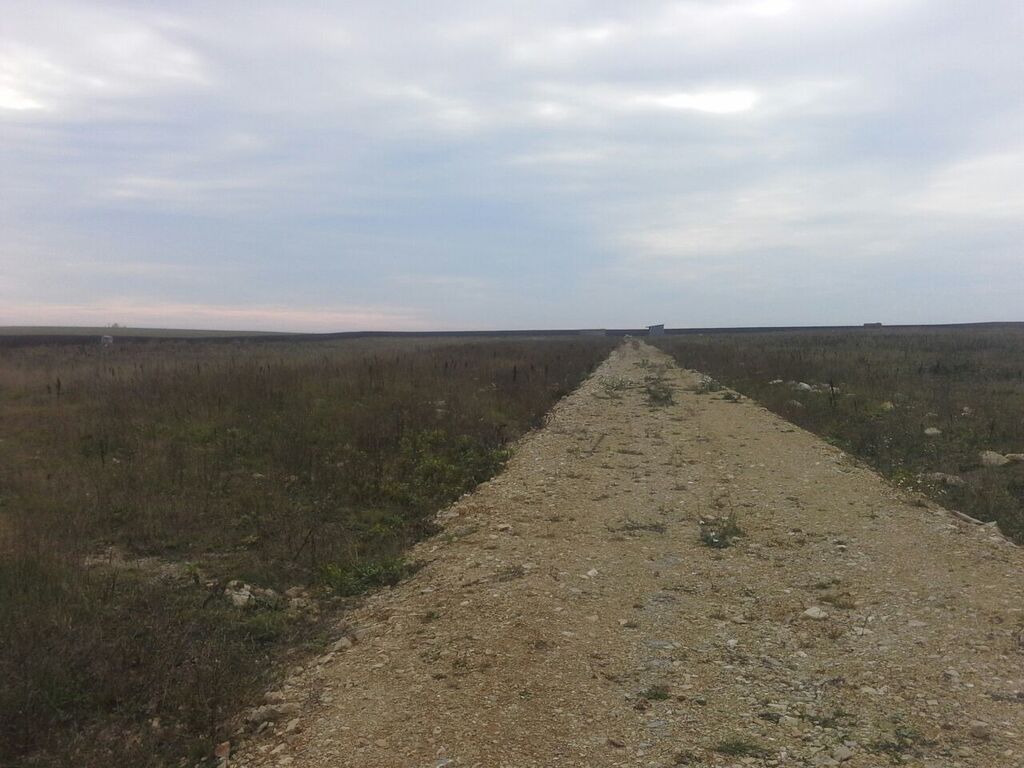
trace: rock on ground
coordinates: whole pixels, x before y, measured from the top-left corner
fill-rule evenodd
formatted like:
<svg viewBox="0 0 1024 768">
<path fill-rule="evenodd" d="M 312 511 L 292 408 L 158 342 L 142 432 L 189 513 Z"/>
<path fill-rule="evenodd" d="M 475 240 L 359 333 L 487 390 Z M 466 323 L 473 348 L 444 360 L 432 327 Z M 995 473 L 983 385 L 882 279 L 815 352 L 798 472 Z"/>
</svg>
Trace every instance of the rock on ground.
<svg viewBox="0 0 1024 768">
<path fill-rule="evenodd" d="M 980 452 L 979 458 L 983 466 L 998 467 L 1003 466 L 1010 463 L 1010 459 L 1006 456 L 995 451 L 989 450 Z"/>
</svg>

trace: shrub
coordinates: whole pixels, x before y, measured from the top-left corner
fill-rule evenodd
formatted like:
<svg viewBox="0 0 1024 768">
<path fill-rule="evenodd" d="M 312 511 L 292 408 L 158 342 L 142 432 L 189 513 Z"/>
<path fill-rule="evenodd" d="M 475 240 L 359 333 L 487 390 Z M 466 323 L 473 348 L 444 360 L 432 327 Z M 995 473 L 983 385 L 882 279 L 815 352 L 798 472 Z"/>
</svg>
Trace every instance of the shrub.
<svg viewBox="0 0 1024 768">
<path fill-rule="evenodd" d="M 370 562 L 355 564 L 329 564 L 322 567 L 321 578 L 326 586 L 341 596 L 352 596 L 361 594 L 371 589 L 386 586 L 393 586 L 414 569 L 399 556 Z"/>
<path fill-rule="evenodd" d="M 670 384 L 662 377 L 648 377 L 645 382 L 644 391 L 648 405 L 655 407 L 662 407 L 674 404 L 674 399 L 673 390 Z"/>
<path fill-rule="evenodd" d="M 722 519 L 708 518 L 700 521 L 699 526 L 700 542 L 706 546 L 718 549 L 728 548 L 733 543 L 733 539 L 744 535 L 743 531 L 739 526 L 734 515 L 730 515 Z"/>
</svg>

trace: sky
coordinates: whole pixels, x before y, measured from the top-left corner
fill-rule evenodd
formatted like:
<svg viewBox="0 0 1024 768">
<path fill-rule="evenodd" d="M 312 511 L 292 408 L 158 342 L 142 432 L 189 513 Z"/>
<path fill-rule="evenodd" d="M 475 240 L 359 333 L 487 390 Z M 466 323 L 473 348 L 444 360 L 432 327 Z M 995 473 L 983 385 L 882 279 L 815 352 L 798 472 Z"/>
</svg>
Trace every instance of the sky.
<svg viewBox="0 0 1024 768">
<path fill-rule="evenodd" d="M 0 0 L 0 325 L 107 325 L 300 331 L 624 327 L 661 323 L 676 327 L 961 322 L 1024 319 L 1024 5 L 1018 0 L 591 0 L 305 2 Z"/>
</svg>

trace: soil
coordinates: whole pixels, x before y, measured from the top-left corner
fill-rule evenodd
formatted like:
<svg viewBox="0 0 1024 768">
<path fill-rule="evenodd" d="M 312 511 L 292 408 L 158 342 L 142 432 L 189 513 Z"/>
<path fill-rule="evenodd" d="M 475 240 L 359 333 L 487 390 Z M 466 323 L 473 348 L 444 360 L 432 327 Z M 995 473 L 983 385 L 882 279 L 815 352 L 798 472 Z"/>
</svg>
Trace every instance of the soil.
<svg viewBox="0 0 1024 768">
<path fill-rule="evenodd" d="M 556 406 L 546 426 L 520 441 L 506 471 L 439 515 L 443 532 L 413 549 L 424 566 L 403 584 L 371 596 L 339 628 L 339 649 L 296 671 L 272 700 L 293 702 L 300 710 L 250 735 L 230 759 L 231 765 L 336 767 L 769 766 L 1024 767 L 1024 553 L 987 526 L 975 525 L 892 485 L 839 450 L 728 390 L 706 391 L 699 374 L 677 368 L 666 355 L 635 341 L 621 346 L 579 389 Z M 661 378 L 672 388 L 673 404 L 651 405 L 650 380 Z"/>
</svg>

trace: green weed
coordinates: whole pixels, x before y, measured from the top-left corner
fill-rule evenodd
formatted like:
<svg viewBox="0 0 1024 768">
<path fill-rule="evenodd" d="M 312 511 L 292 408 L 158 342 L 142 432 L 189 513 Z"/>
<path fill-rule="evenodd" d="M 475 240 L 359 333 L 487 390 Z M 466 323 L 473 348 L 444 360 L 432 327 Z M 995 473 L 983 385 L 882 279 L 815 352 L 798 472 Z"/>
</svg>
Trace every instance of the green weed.
<svg viewBox="0 0 1024 768">
<path fill-rule="evenodd" d="M 720 549 L 727 548 L 733 544 L 733 539 L 745 535 L 733 514 L 723 518 L 707 518 L 699 522 L 699 537 L 702 544 L 711 548 Z"/>
</svg>

